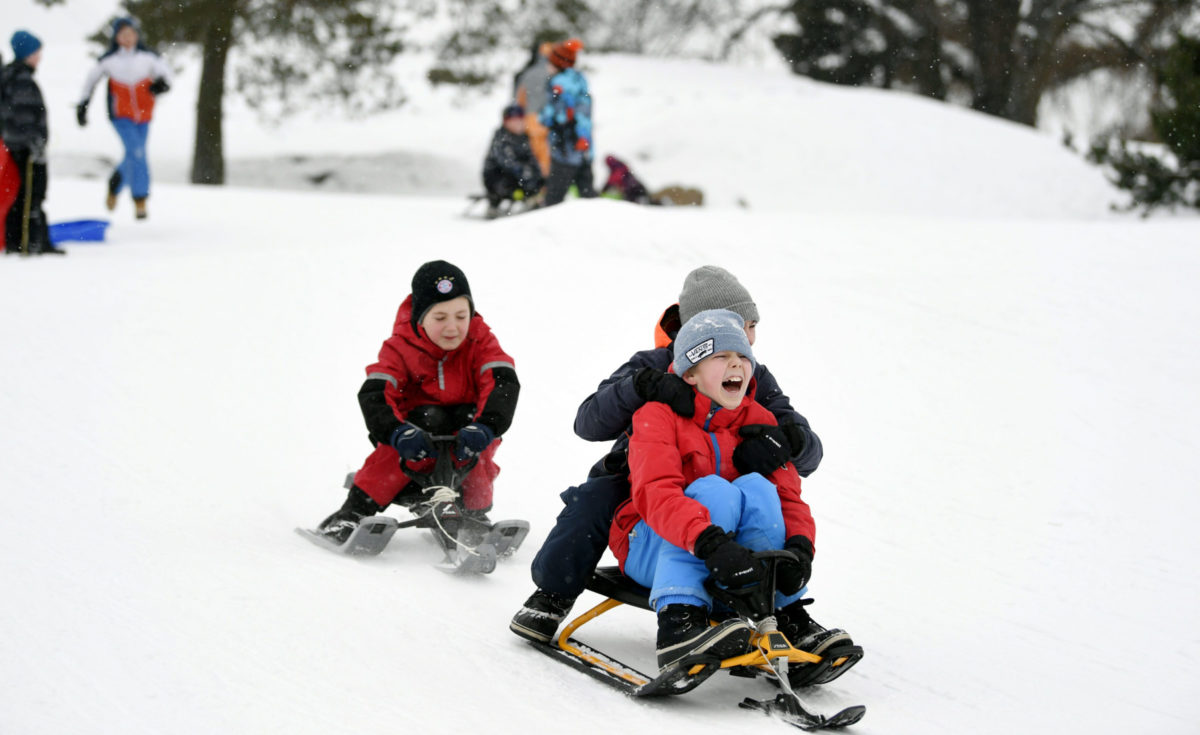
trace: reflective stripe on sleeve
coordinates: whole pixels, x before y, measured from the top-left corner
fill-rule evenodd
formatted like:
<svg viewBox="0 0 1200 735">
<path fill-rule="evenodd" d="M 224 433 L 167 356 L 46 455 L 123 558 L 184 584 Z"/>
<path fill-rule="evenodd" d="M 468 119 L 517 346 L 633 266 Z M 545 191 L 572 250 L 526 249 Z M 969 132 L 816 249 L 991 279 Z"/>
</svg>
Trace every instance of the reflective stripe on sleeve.
<svg viewBox="0 0 1200 735">
<path fill-rule="evenodd" d="M 491 369 L 506 367 L 515 370 L 514 364 L 502 361 L 496 361 L 484 364 L 481 368 L 480 372 L 481 374 Z"/>
<path fill-rule="evenodd" d="M 394 389 L 398 389 L 398 380 L 389 374 L 376 372 L 367 374 L 367 379 L 379 379 L 384 380 L 390 384 Z"/>
</svg>

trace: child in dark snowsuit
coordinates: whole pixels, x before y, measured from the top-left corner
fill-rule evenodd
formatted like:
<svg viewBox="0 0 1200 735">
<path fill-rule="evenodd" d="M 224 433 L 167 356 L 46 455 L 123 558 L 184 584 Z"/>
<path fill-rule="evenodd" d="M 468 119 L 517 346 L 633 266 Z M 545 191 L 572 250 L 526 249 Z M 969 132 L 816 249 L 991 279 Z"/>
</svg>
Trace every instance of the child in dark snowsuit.
<svg viewBox="0 0 1200 735">
<path fill-rule="evenodd" d="M 0 71 L 0 134 L 11 155 L 11 164 L 19 178 L 19 185 L 5 219 L 5 254 L 65 254 L 63 250 L 54 247 L 50 242 L 48 223 L 42 204 L 46 195 L 48 180 L 46 153 L 48 138 L 47 112 L 40 88 L 33 77 L 42 55 L 42 42 L 28 31 L 19 30 L 10 38 L 15 59 Z"/>
<path fill-rule="evenodd" d="M 502 201 L 513 198 L 519 190 L 523 199 L 527 200 L 537 195 L 544 183 L 540 168 L 531 148 L 529 139 L 525 133 L 525 111 L 520 105 L 512 104 L 503 110 L 502 125 L 494 134 L 483 168 L 483 179 L 489 203 L 488 216 L 493 217 L 499 214 L 499 206 Z"/>
<path fill-rule="evenodd" d="M 512 359 L 501 347 L 480 314 L 476 313 L 465 273 L 445 260 L 422 264 L 412 279 L 412 292 L 400 305 L 392 335 L 381 346 L 378 360 L 366 368 L 367 378 L 357 395 L 374 449 L 356 474 L 344 505 L 320 524 L 319 531 L 339 543 L 346 541 L 363 517 L 376 514 L 388 506 L 411 482 L 400 465 L 407 462 L 416 472 L 430 469 L 436 454 L 429 433 L 456 433 L 455 458 L 460 464 L 476 457 L 478 461 L 463 483 L 463 509 L 484 521 L 492 503 L 492 484 L 500 470 L 493 458 L 502 434 L 510 427 L 520 389 Z M 454 425 L 435 427 L 418 424 L 430 406 L 444 407 L 440 413 L 452 419 Z"/>
</svg>

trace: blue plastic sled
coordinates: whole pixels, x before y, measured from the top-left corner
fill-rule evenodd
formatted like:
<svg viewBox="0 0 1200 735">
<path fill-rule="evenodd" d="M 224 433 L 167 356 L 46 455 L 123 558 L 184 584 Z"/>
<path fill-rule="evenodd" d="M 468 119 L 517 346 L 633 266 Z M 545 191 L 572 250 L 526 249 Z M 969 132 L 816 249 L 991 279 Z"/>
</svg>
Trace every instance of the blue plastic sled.
<svg viewBox="0 0 1200 735">
<path fill-rule="evenodd" d="M 97 242 L 104 242 L 106 230 L 110 223 L 105 220 L 79 220 L 52 224 L 48 227 L 50 242 L 55 244 L 66 241 Z"/>
</svg>

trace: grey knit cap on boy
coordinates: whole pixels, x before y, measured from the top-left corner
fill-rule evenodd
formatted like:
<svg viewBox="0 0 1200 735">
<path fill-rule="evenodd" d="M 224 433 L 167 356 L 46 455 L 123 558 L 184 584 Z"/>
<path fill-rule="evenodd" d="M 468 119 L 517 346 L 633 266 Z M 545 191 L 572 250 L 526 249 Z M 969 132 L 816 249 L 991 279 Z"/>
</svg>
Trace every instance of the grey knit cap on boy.
<svg viewBox="0 0 1200 735">
<path fill-rule="evenodd" d="M 674 343 L 673 369 L 676 375 L 683 376 L 687 370 L 713 354 L 726 351 L 733 351 L 747 358 L 751 364 L 751 374 L 756 369 L 756 363 L 744 329 L 744 322 L 741 316 L 732 311 L 724 309 L 713 309 L 700 312 L 692 317 L 680 328 Z"/>
<path fill-rule="evenodd" d="M 759 322 L 759 314 L 756 306 L 749 293 L 733 274 L 718 266 L 706 265 L 695 269 L 686 276 L 679 298 L 680 321 L 686 322 L 699 312 L 710 309 L 726 309 L 736 312 L 747 322 Z"/>
</svg>

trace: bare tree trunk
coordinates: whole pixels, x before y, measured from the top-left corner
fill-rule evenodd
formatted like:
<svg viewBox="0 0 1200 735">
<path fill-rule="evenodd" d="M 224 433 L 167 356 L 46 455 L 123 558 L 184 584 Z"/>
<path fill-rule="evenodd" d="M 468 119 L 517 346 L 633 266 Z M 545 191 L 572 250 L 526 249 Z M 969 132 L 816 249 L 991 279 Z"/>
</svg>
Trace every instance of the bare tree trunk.
<svg viewBox="0 0 1200 735">
<path fill-rule="evenodd" d="M 221 185 L 225 180 L 225 172 L 223 152 L 223 99 L 225 91 L 225 72 L 228 53 L 232 42 L 232 26 L 236 11 L 236 0 L 227 0 L 220 4 L 204 36 L 203 47 L 202 73 L 197 103 L 196 134 L 191 175 L 191 183 Z"/>
<path fill-rule="evenodd" d="M 977 66 L 974 78 L 974 97 L 972 107 L 979 111 L 1003 117 L 1010 117 L 1009 112 L 1016 58 L 1015 47 L 1017 40 L 1016 33 L 1020 17 L 1021 0 L 968 0 L 968 23 L 971 47 L 975 57 Z"/>
</svg>

